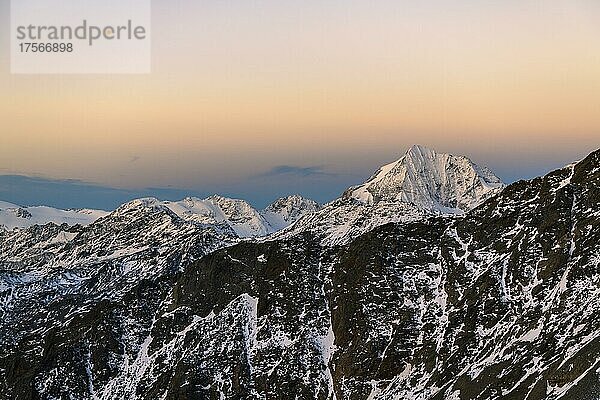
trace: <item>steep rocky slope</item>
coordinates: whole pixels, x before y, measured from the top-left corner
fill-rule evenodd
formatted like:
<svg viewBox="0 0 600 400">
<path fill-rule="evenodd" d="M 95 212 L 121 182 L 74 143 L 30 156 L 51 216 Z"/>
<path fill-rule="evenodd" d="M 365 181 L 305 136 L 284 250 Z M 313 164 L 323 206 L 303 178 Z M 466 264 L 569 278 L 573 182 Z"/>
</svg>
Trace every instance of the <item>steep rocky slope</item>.
<svg viewBox="0 0 600 400">
<path fill-rule="evenodd" d="M 207 200 L 187 199 L 181 202 L 162 202 L 152 198 L 136 200 L 123 205 L 113 212 L 86 226 L 52 223 L 11 230 L 0 230 L 0 358 L 24 357 L 25 367 L 35 360 L 48 337 L 59 327 L 77 320 L 78 315 L 108 304 L 132 301 L 136 303 L 162 299 L 180 271 L 194 260 L 219 248 L 229 246 L 240 241 L 244 236 L 255 236 L 261 233 L 260 229 L 274 230 L 265 219 L 245 202 L 215 196 Z M 278 218 L 287 225 L 319 205 L 294 195 L 275 202 L 280 208 L 268 212 L 269 219 Z M 0 370 L 4 389 L 8 383 L 17 383 L 27 378 L 28 373 L 16 365 L 17 371 L 6 375 Z M 136 299 L 137 294 L 144 297 L 140 288 L 147 282 L 161 282 L 165 285 L 157 295 Z M 35 392 L 30 388 L 21 393 L 0 389 L 0 395 L 10 398 L 19 397 L 31 398 Z M 17 344 L 27 340 L 35 349 L 21 353 Z M 157 303 L 152 303 L 144 311 L 136 310 L 151 316 L 155 312 Z"/>
<path fill-rule="evenodd" d="M 570 399 L 592 400 L 600 397 L 600 322 L 597 311 L 600 300 L 600 150 L 578 163 L 533 180 L 517 182 L 460 218 L 430 216 L 407 222 L 383 225 L 340 246 L 326 246 L 309 231 L 261 243 L 242 243 L 210 253 L 191 263 L 182 263 L 175 245 L 163 247 L 172 257 L 162 264 L 147 255 L 134 262 L 142 277 L 128 286 L 110 282 L 112 263 L 94 265 L 84 285 L 57 298 L 41 292 L 31 309 L 25 301 L 4 308 L 0 334 L 0 392 L 4 398 L 197 399 Z M 84 247 L 76 254 L 93 254 L 92 236 L 75 243 Z M 127 227 L 118 241 L 145 235 Z M 171 272 L 154 273 L 161 264 Z M 94 294 L 104 293 L 99 301 Z"/>
</svg>

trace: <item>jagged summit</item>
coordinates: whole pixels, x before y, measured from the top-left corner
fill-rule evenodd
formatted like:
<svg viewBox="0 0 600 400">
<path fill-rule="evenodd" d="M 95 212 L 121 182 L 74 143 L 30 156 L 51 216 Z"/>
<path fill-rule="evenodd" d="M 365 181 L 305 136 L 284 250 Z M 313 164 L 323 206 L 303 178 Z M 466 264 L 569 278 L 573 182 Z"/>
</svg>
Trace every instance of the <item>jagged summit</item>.
<svg viewBox="0 0 600 400">
<path fill-rule="evenodd" d="M 437 215 L 453 215 L 465 213 L 501 191 L 505 186 L 502 181 L 486 168 L 478 166 L 466 157 L 440 153 L 423 146 L 414 145 L 398 160 L 382 167 L 363 184 L 349 188 L 341 197 L 326 205 L 319 211 L 307 214 L 290 228 L 275 235 L 277 237 L 290 237 L 302 232 L 309 231 L 327 244 L 339 244 L 346 243 L 354 238 L 379 226 L 389 223 L 408 222 L 425 219 Z"/>
<path fill-rule="evenodd" d="M 263 216 L 268 220 L 270 225 L 276 230 L 282 229 L 292 224 L 305 215 L 318 211 L 322 207 L 316 202 L 298 195 L 292 195 L 284 197 L 278 199 L 267 207 L 263 212 Z"/>
<path fill-rule="evenodd" d="M 189 197 L 181 201 L 173 202 L 165 202 L 165 205 L 176 214 L 185 220 L 206 224 L 224 224 L 229 226 L 234 231 L 236 235 L 243 238 L 248 237 L 263 236 L 271 232 L 260 212 L 256 210 L 247 202 L 243 200 L 227 198 L 219 195 L 214 195 L 204 199 Z"/>
<path fill-rule="evenodd" d="M 438 153 L 434 150 L 420 145 L 414 145 L 398 160 L 382 167 L 368 180 L 364 184 L 349 189 L 344 195 L 370 205 L 383 201 L 398 201 L 413 204 L 423 210 L 445 213 L 462 213 L 473 208 L 501 190 L 506 185 L 487 168 L 478 166 L 466 157 L 443 153 Z"/>
<path fill-rule="evenodd" d="M 132 200 L 121 205 L 113 213 L 125 213 L 132 210 L 157 209 L 161 209 L 164 207 L 163 202 L 156 198 L 152 197 L 148 197 L 144 198 L 140 198 Z"/>
<path fill-rule="evenodd" d="M 174 215 L 188 222 L 217 226 L 230 230 L 239 238 L 261 237 L 275 232 L 288 226 L 307 213 L 316 211 L 319 207 L 317 203 L 297 195 L 285 197 L 277 200 L 264 210 L 258 210 L 245 200 L 230 198 L 215 194 L 204 199 L 189 197 L 179 201 L 161 201 L 154 198 L 137 199 L 123 205 L 117 209 L 116 213 L 134 210 L 163 211 Z"/>
</svg>

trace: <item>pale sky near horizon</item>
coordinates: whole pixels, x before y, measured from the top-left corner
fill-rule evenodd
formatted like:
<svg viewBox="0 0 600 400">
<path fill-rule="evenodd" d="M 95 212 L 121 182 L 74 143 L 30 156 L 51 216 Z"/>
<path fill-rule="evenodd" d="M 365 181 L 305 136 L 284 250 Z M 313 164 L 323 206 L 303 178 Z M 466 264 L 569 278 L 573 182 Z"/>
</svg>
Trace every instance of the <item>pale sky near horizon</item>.
<svg viewBox="0 0 600 400">
<path fill-rule="evenodd" d="M 530 177 L 584 156 L 600 146 L 600 2 L 593 0 L 483 0 L 365 1 L 351 0 L 289 1 L 215 1 L 153 0 L 152 75 L 10 75 L 9 34 L 9 0 L 0 0 L 0 175 L 23 175 L 57 179 L 74 179 L 120 188 L 174 187 L 202 192 L 221 191 L 253 197 L 258 204 L 285 190 L 331 198 L 347 184 L 359 183 L 379 166 L 400 157 L 409 145 L 418 143 L 443 151 L 466 155 L 488 166 L 507 181 Z"/>
</svg>

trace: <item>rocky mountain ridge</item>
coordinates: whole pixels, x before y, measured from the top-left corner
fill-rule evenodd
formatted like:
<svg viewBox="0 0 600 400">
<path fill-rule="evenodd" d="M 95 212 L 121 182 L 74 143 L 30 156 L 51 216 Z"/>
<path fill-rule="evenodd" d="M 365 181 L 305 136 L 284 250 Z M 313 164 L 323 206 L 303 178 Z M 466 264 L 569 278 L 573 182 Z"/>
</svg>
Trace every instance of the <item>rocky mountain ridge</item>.
<svg viewBox="0 0 600 400">
<path fill-rule="evenodd" d="M 120 206 L 118 210 L 142 203 L 149 207 L 163 207 L 170 210 L 184 220 L 227 230 L 240 238 L 260 238 L 274 234 L 279 238 L 305 230 L 309 230 L 322 237 L 324 242 L 332 244 L 342 243 L 385 223 L 418 220 L 433 215 L 451 215 L 464 213 L 501 191 L 505 185 L 485 167 L 479 167 L 466 157 L 440 153 L 423 146 L 414 145 L 396 162 L 384 166 L 362 185 L 350 188 L 339 198 L 323 206 L 311 200 L 295 195 L 280 198 L 263 210 L 257 210 L 244 200 L 232 199 L 217 195 L 202 199 L 191 197 L 178 201 L 161 201 L 155 198 L 138 199 Z M 88 225 L 110 213 L 96 210 L 59 210 L 46 207 L 22 207 L 0 202 L 0 224 L 9 229 L 22 228 L 49 223 L 73 225 Z M 29 210 L 38 214 L 32 219 Z M 12 216 L 2 218 L 1 212 Z"/>
<path fill-rule="evenodd" d="M 165 205 L 143 200 L 123 207 L 87 227 L 48 225 L 0 235 L 0 398 L 149 399 L 366 399 L 370 400 L 505 399 L 597 399 L 600 395 L 600 320 L 596 315 L 600 298 L 600 149 L 581 161 L 534 180 L 516 182 L 460 216 L 430 212 L 404 201 L 374 197 L 371 205 L 346 195 L 321 210 L 301 217 L 295 225 L 262 241 L 241 241 L 231 225 L 187 220 Z M 334 230 L 305 229 L 307 220 L 329 222 L 322 213 L 338 204 L 349 207 L 336 212 L 338 231 L 351 224 L 338 243 L 322 239 Z M 384 210 L 374 203 L 389 205 L 388 213 L 368 227 L 373 210 Z M 356 204 L 362 205 L 360 218 L 355 218 Z M 403 211 L 415 213 L 398 218 Z"/>
<path fill-rule="evenodd" d="M 203 199 L 188 197 L 180 201 L 161 201 L 155 198 L 144 198 L 133 200 L 120 206 L 115 212 L 140 205 L 170 210 L 186 221 L 195 222 L 205 225 L 211 224 L 215 226 L 228 227 L 240 238 L 247 238 L 264 236 L 282 229 L 292 224 L 303 215 L 317 211 L 321 207 L 318 203 L 297 195 L 288 196 L 278 199 L 264 210 L 258 211 L 245 201 L 216 195 Z M 29 228 L 36 225 L 41 226 L 48 224 L 75 226 L 87 226 L 112 213 L 106 211 L 86 209 L 76 210 L 62 210 L 46 206 L 24 207 L 9 203 L 0 201 L 0 229 L 9 230 Z"/>
<path fill-rule="evenodd" d="M 436 152 L 423 146 L 415 145 L 408 149 L 400 159 L 379 169 L 371 178 L 361 185 L 349 188 L 341 197 L 323 206 L 321 210 L 314 213 L 308 213 L 295 224 L 288 228 L 274 234 L 273 238 L 282 239 L 292 237 L 302 232 L 309 232 L 319 238 L 326 245 L 344 244 L 375 228 L 392 222 L 407 223 L 442 215 L 449 216 L 461 215 L 502 191 L 506 185 L 488 169 L 477 165 L 466 157 Z"/>
</svg>

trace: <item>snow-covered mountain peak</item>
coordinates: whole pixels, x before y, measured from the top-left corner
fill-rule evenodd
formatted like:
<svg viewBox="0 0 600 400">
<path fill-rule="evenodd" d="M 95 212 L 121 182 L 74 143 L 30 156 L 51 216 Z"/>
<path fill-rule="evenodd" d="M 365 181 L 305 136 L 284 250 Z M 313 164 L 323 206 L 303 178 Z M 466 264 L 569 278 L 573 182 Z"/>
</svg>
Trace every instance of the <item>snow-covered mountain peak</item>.
<svg viewBox="0 0 600 400">
<path fill-rule="evenodd" d="M 53 223 L 59 225 L 66 224 L 70 226 L 81 225 L 85 226 L 108 214 L 106 211 L 86 209 L 78 210 L 62 210 L 45 206 L 26 207 L 2 201 L 0 201 L 0 229 L 4 228 L 8 230 L 27 228 L 36 225 L 45 225 L 49 223 Z"/>
<path fill-rule="evenodd" d="M 258 212 L 246 201 L 239 199 L 234 199 L 225 197 L 218 195 L 214 195 L 204 200 L 219 207 L 226 214 L 231 217 L 236 217 L 240 215 L 248 216 L 249 215 L 253 215 Z"/>
<path fill-rule="evenodd" d="M 160 207 L 162 204 L 162 202 L 156 198 L 152 197 L 143 198 L 135 199 L 123 204 L 116 209 L 118 210 L 138 209 L 151 208 Z"/>
<path fill-rule="evenodd" d="M 227 225 L 241 238 L 245 238 L 265 236 L 290 225 L 302 216 L 317 210 L 319 206 L 316 202 L 297 196 L 289 196 L 278 200 L 262 211 L 256 210 L 251 204 L 244 200 L 228 198 L 220 195 L 214 195 L 204 199 L 189 197 L 177 202 L 163 202 L 165 206 L 184 220 L 198 223 L 216 225 Z"/>
<path fill-rule="evenodd" d="M 171 213 L 171 212 L 162 201 L 152 197 L 143 198 L 135 199 L 121 205 L 109 215 L 112 217 L 123 218 L 131 220 L 142 218 L 147 215 L 158 213 Z"/>
<path fill-rule="evenodd" d="M 203 199 L 192 197 L 187 197 L 179 201 L 162 201 L 153 197 L 135 199 L 121 205 L 112 212 L 88 209 L 72 210 L 61 210 L 49 207 L 23 207 L 11 203 L 0 201 L 0 229 L 13 230 L 51 223 L 59 225 L 66 224 L 70 226 L 91 224 L 100 218 L 107 217 L 107 224 L 137 223 L 135 221 L 168 221 L 181 220 L 207 228 L 216 228 L 219 232 L 239 238 L 251 238 L 265 236 L 290 225 L 302 216 L 318 210 L 319 206 L 316 202 L 297 196 L 289 196 L 278 200 L 262 211 L 256 209 L 247 201 L 216 195 Z"/>
<path fill-rule="evenodd" d="M 435 157 L 436 153 L 437 152 L 433 149 L 418 144 L 414 144 L 416 145 L 413 145 L 407 150 L 405 155 L 408 157 L 415 158 L 430 158 Z"/>
<path fill-rule="evenodd" d="M 313 200 L 305 198 L 299 195 L 292 195 L 284 197 L 278 199 L 269 205 L 265 210 L 267 212 L 277 213 L 282 215 L 283 218 L 287 221 L 296 220 L 299 214 L 303 214 L 307 212 L 313 212 L 320 209 L 320 205 Z"/>
<path fill-rule="evenodd" d="M 316 202 L 298 195 L 291 195 L 278 199 L 268 206 L 262 213 L 274 230 L 280 230 L 292 224 L 305 215 L 313 213 L 321 209 L 321 206 Z"/>
<path fill-rule="evenodd" d="M 368 180 L 362 185 L 351 188 L 345 193 L 343 197 L 355 199 L 365 204 L 372 205 L 382 201 L 410 203 L 423 210 L 442 213 L 462 213 L 473 208 L 501 190 L 506 185 L 486 167 L 480 167 L 466 157 L 443 153 L 438 153 L 434 150 L 420 145 L 414 145 L 398 160 L 382 167 Z"/>
</svg>

